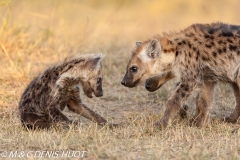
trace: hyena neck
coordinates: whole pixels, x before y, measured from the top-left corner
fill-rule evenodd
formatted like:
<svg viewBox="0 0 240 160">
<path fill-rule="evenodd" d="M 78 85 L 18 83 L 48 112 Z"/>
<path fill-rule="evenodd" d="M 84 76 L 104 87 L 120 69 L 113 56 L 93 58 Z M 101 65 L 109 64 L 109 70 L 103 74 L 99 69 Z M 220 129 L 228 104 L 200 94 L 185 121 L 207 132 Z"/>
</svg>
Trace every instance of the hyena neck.
<svg viewBox="0 0 240 160">
<path fill-rule="evenodd" d="M 163 53 L 158 60 L 158 66 L 164 69 L 160 69 L 158 68 L 156 69 L 162 73 L 166 74 L 168 72 L 172 72 L 170 73 L 174 76 L 172 77 L 176 77 L 175 70 L 174 72 L 175 68 L 176 58 L 179 52 L 179 44 L 184 38 L 184 33 L 183 35 L 180 31 L 179 33 L 166 34 L 165 32 L 164 36 L 158 36 L 157 38 L 161 45 L 161 52 Z"/>
<path fill-rule="evenodd" d="M 175 55 L 177 48 L 177 44 L 173 41 L 169 40 L 169 37 L 165 37 L 165 36 L 163 37 L 159 37 L 156 39 L 160 42 L 161 48 L 161 52 L 159 56 L 156 60 L 157 60 L 157 64 L 155 69 L 155 73 L 159 73 L 158 72 L 165 74 L 168 72 L 171 72 L 172 66 L 174 62 L 176 56 Z"/>
</svg>

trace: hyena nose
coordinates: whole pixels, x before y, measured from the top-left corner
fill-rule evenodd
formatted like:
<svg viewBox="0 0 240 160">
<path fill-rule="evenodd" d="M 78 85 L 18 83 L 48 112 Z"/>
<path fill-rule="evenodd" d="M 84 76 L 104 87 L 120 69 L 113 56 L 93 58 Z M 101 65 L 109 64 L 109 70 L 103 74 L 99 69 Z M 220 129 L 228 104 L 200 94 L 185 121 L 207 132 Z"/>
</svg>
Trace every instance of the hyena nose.
<svg viewBox="0 0 240 160">
<path fill-rule="evenodd" d="M 145 84 L 145 87 L 147 90 L 151 88 L 151 83 L 150 85 L 149 80 L 147 80 Z"/>
<path fill-rule="evenodd" d="M 126 81 L 123 79 L 122 78 L 121 84 L 125 86 L 126 85 Z"/>
</svg>

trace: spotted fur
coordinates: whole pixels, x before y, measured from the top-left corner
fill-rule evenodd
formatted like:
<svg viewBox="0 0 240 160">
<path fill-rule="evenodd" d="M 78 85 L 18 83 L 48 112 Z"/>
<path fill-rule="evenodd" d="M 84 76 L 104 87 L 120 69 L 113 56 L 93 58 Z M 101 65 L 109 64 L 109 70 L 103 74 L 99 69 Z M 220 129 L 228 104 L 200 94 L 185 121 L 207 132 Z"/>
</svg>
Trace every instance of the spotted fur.
<svg viewBox="0 0 240 160">
<path fill-rule="evenodd" d="M 122 84 L 128 87 L 135 87 L 142 81 L 156 76 L 165 77 L 164 83 L 173 78 L 177 78 L 180 83 L 172 95 L 166 103 L 166 109 L 162 118 L 157 124 L 165 129 L 171 122 L 173 117 L 189 96 L 195 89 L 200 89 L 201 93 L 198 99 L 197 106 L 198 104 L 197 112 L 195 118 L 200 126 L 204 124 L 207 118 L 213 99 L 214 87 L 217 82 L 223 82 L 230 83 L 233 87 L 236 98 L 236 107 L 229 119 L 229 121 L 235 122 L 240 115 L 239 95 L 240 77 L 239 71 L 240 63 L 240 26 L 221 23 L 217 22 L 218 23 L 206 24 L 195 24 L 181 31 L 168 34 L 166 33 L 161 36 L 156 36 L 152 39 L 144 42 L 137 46 L 133 53 L 130 61 L 127 67 L 127 71 L 122 81 Z M 136 72 L 132 72 L 132 68 L 134 65 Z"/>
<path fill-rule="evenodd" d="M 80 87 L 88 97 L 92 99 L 92 94 L 95 94 L 95 96 L 99 97 L 103 95 L 102 87 L 102 83 L 101 62 L 104 56 L 100 54 L 94 54 L 82 55 L 80 54 L 66 59 L 62 62 L 46 69 L 43 73 L 38 76 L 28 85 L 21 98 L 19 104 L 19 108 L 21 119 L 22 124 L 28 128 L 32 129 L 39 128 L 48 128 L 54 124 L 59 123 L 67 124 L 72 122 L 61 112 L 67 105 L 70 110 L 79 114 L 93 121 L 98 123 L 99 125 L 103 125 L 107 123 L 107 121 L 99 115 L 88 108 L 82 101 L 80 97 Z"/>
</svg>

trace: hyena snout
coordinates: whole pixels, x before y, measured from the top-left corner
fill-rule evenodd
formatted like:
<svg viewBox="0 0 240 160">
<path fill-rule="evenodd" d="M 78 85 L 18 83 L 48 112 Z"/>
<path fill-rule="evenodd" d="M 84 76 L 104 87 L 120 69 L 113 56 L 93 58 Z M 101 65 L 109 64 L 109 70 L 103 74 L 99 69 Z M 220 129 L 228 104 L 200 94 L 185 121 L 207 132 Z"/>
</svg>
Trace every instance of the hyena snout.
<svg viewBox="0 0 240 160">
<path fill-rule="evenodd" d="M 96 97 L 100 97 L 103 96 L 102 82 L 102 78 L 98 78 L 97 82 L 94 88 L 94 93 Z"/>
<path fill-rule="evenodd" d="M 145 87 L 147 90 L 151 89 L 151 84 L 149 79 L 147 79 L 145 83 Z"/>
<path fill-rule="evenodd" d="M 96 90 L 94 92 L 95 96 L 98 97 L 104 96 L 103 95 L 103 91 L 101 86 L 98 86 Z"/>
<path fill-rule="evenodd" d="M 121 82 L 121 84 L 125 86 L 126 84 L 125 77 L 124 77 Z"/>
<path fill-rule="evenodd" d="M 126 87 L 132 88 L 138 85 L 140 81 L 140 79 L 135 80 L 132 78 L 134 78 L 130 73 L 130 75 L 127 73 L 126 73 L 121 82 L 121 84 L 125 86 Z"/>
</svg>

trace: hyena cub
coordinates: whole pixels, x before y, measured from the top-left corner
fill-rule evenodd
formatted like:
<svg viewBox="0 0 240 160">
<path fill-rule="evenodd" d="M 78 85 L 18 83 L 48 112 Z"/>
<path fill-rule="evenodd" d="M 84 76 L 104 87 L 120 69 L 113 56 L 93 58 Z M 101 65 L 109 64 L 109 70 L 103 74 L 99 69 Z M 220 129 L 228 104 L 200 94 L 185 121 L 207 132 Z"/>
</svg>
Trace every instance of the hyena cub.
<svg viewBox="0 0 240 160">
<path fill-rule="evenodd" d="M 166 108 L 163 116 L 160 121 L 155 124 L 165 129 L 171 122 L 174 115 L 181 107 L 192 92 L 196 89 L 200 89 L 201 91 L 197 103 L 197 109 L 195 117 L 196 125 L 200 126 L 204 124 L 208 116 L 213 99 L 214 88 L 217 82 L 226 82 L 232 85 L 236 99 L 236 105 L 235 109 L 228 119 L 229 122 L 236 122 L 240 115 L 240 94 L 239 90 L 240 82 L 240 76 L 239 72 L 240 62 L 240 26 L 221 23 L 214 23 L 210 24 L 195 24 L 179 32 L 157 36 L 154 39 L 136 43 L 137 47 L 133 52 L 132 57 L 127 67 L 127 71 L 122 81 L 122 84 L 128 87 L 136 87 L 140 82 L 153 77 L 159 76 L 161 82 L 156 84 L 158 89 L 162 84 L 171 79 L 176 77 L 180 83 L 177 87 L 172 95 L 168 100 L 166 104 Z M 151 90 L 152 86 L 146 83 L 146 87 Z"/>
<path fill-rule="evenodd" d="M 68 109 L 85 117 L 88 119 L 98 123 L 99 125 L 103 125 L 107 123 L 107 121 L 99 115 L 88 108 L 86 106 L 82 101 L 80 97 L 80 88 L 82 88 L 84 92 L 89 98 L 93 98 L 93 92 L 96 97 L 103 96 L 102 85 L 102 79 L 101 62 L 104 57 L 102 54 L 90 54 L 86 55 L 78 55 L 65 59 L 63 62 L 51 67 L 46 70 L 32 81 L 28 86 L 22 95 L 19 105 L 19 109 L 21 118 L 21 121 L 23 125 L 30 129 L 41 128 L 39 129 L 48 128 L 56 123 L 61 123 L 66 124 L 72 122 L 61 112 L 67 105 Z"/>
</svg>

